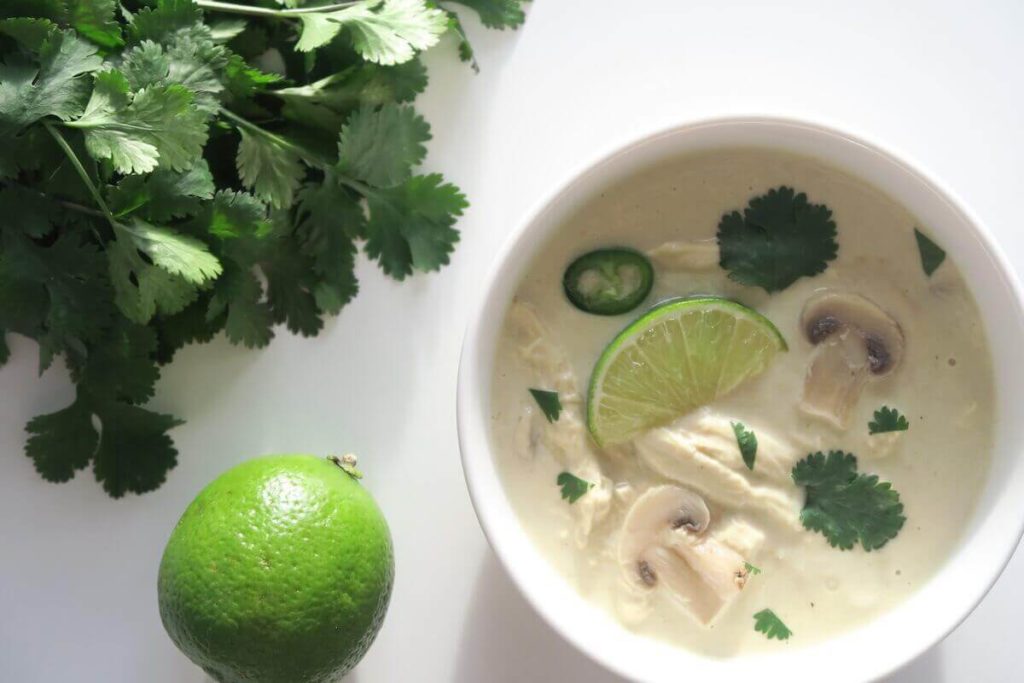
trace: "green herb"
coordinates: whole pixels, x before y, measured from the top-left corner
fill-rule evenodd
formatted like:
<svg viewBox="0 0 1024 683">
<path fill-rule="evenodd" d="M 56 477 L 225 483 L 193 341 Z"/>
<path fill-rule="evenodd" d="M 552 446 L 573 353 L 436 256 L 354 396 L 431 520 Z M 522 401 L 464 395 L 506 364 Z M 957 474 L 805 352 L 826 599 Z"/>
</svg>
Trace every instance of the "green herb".
<svg viewBox="0 0 1024 683">
<path fill-rule="evenodd" d="M 754 615 L 755 623 L 755 631 L 763 633 L 769 639 L 787 640 L 793 633 L 771 609 L 764 609 Z"/>
<path fill-rule="evenodd" d="M 558 392 L 529 388 L 531 394 L 547 419 L 551 423 L 556 422 L 559 418 L 562 408 L 559 397 Z"/>
<path fill-rule="evenodd" d="M 594 484 L 579 478 L 568 472 L 562 472 L 557 477 L 556 482 L 561 488 L 561 497 L 572 505 L 592 488 Z"/>
<path fill-rule="evenodd" d="M 874 412 L 874 420 L 868 424 L 870 434 L 874 434 L 899 431 L 906 431 L 909 427 L 909 423 L 905 416 L 901 415 L 896 409 L 884 406 Z"/>
<path fill-rule="evenodd" d="M 792 471 L 792 478 L 796 484 L 806 487 L 805 505 L 801 513 L 801 521 L 807 529 L 821 532 L 832 546 L 845 550 L 851 549 L 859 542 L 866 551 L 879 549 L 898 534 L 906 521 L 899 495 L 888 482 L 880 482 L 876 475 L 858 474 L 856 456 L 840 451 L 830 451 L 827 456 L 820 452 L 809 455 L 795 465 Z"/>
<path fill-rule="evenodd" d="M 749 574 L 754 575 L 760 575 L 762 572 L 762 570 L 754 565 L 748 562 L 744 562 L 745 568 Z"/>
<path fill-rule="evenodd" d="M 914 232 L 920 256 L 922 267 L 926 275 L 930 277 L 946 258 L 946 252 L 933 241 L 919 230 L 915 227 Z"/>
<path fill-rule="evenodd" d="M 719 224 L 717 236 L 720 253 L 720 266 L 729 272 L 729 278 L 744 285 L 760 287 L 770 293 L 784 289 L 801 277 L 808 277 L 821 273 L 837 255 L 836 228 L 830 209 L 823 205 L 809 203 L 805 193 L 797 193 L 791 188 L 782 186 L 750 200 L 742 215 L 737 210 L 724 215 Z"/>
<path fill-rule="evenodd" d="M 756 434 L 751 430 L 747 430 L 741 422 L 731 422 L 743 461 L 749 470 L 753 470 L 758 446 Z"/>
<path fill-rule="evenodd" d="M 210 341 L 220 331 L 233 343 L 255 348 L 269 344 L 279 323 L 298 334 L 314 335 L 358 293 L 354 262 L 360 249 L 395 280 L 445 266 L 459 237 L 454 225 L 468 204 L 460 191 L 438 174 L 420 174 L 431 129 L 410 104 L 428 83 L 417 52 L 436 43 L 455 15 L 427 0 L 361 0 L 333 3 L 234 3 L 209 0 L 8 0 L 0 4 L 0 215 L 0 364 L 10 357 L 5 335 L 15 332 L 38 341 L 40 372 L 62 356 L 77 390 L 70 406 L 29 421 L 26 452 L 45 479 L 64 482 L 88 466 L 111 496 L 150 491 L 161 484 L 178 457 L 168 433 L 181 420 L 146 408 L 163 365 L 185 344 Z M 495 29 L 522 23 L 521 0 L 476 0 L 464 3 Z M 266 73 L 258 66 L 277 60 L 281 73 Z"/>
</svg>

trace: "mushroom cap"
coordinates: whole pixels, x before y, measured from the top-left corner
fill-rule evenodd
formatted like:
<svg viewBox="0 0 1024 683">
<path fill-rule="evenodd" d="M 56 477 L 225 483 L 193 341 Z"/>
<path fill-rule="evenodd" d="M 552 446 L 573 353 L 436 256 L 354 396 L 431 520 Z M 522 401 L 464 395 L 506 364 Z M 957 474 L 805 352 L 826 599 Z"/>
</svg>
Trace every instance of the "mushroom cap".
<svg viewBox="0 0 1024 683">
<path fill-rule="evenodd" d="M 806 302 L 801 317 L 801 327 L 808 341 L 816 346 L 835 334 L 854 333 L 863 340 L 871 374 L 877 377 L 888 375 L 898 367 L 901 362 L 905 347 L 905 340 L 902 330 L 896 320 L 872 301 L 861 295 L 847 292 L 825 291 L 814 296 Z"/>
<path fill-rule="evenodd" d="M 710 513 L 703 498 L 690 490 L 670 485 L 662 485 L 649 489 L 635 501 L 629 510 L 623 524 L 618 553 L 620 563 L 627 572 L 635 572 L 640 562 L 651 559 L 647 557 L 648 552 L 657 546 L 667 545 L 667 537 L 674 532 L 704 533 L 710 521 Z"/>
</svg>

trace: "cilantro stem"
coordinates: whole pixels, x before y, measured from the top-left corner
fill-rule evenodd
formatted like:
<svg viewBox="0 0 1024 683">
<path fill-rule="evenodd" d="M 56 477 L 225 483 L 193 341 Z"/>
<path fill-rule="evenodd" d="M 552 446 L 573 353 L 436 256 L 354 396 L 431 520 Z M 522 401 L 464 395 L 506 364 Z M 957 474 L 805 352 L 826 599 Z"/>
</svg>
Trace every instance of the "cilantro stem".
<svg viewBox="0 0 1024 683">
<path fill-rule="evenodd" d="M 261 127 L 225 108 L 221 108 L 220 113 L 238 126 L 258 135 L 263 136 L 297 155 L 308 164 L 324 169 L 330 169 L 331 165 L 328 160 L 293 142 Z"/>
<path fill-rule="evenodd" d="M 43 124 L 46 129 L 55 140 L 67 157 L 101 210 L 103 215 L 114 228 L 119 227 L 111 211 L 74 151 L 66 140 L 50 122 L 44 120 Z"/>
<path fill-rule="evenodd" d="M 298 18 L 305 14 L 311 14 L 329 12 L 345 9 L 360 4 L 361 0 L 354 0 L 327 5 L 295 8 L 277 9 L 236 4 L 214 0 L 194 0 L 197 6 L 204 9 L 226 13 L 275 18 Z"/>
</svg>

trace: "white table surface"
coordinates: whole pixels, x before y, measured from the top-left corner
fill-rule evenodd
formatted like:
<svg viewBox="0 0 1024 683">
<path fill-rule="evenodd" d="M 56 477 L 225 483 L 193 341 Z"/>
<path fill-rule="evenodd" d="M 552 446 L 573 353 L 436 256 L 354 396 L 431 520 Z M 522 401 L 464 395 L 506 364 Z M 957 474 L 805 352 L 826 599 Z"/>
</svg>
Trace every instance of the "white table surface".
<svg viewBox="0 0 1024 683">
<path fill-rule="evenodd" d="M 189 421 L 174 432 L 181 461 L 160 491 L 111 501 L 86 472 L 63 486 L 44 483 L 22 452 L 26 419 L 64 405 L 71 395 L 65 372 L 55 369 L 37 379 L 35 345 L 12 337 L 14 359 L 0 373 L 0 682 L 202 683 L 207 678 L 175 649 L 161 628 L 156 603 L 155 578 L 163 544 L 182 510 L 202 486 L 220 472 L 247 457 L 277 451 L 356 452 L 394 533 L 398 576 L 390 611 L 378 640 L 350 681 L 585 681 L 589 683 L 618 680 L 579 654 L 541 621 L 511 585 L 478 528 L 463 482 L 456 439 L 454 403 L 457 361 L 468 308 L 496 250 L 530 207 L 572 171 L 612 144 L 674 122 L 727 113 L 769 113 L 823 119 L 887 143 L 947 183 L 998 236 L 1014 265 L 1024 268 L 1024 232 L 1021 215 L 1024 145 L 1024 2 L 870 2 L 691 0 L 540 0 L 519 33 L 486 31 L 470 20 L 482 71 L 477 76 L 456 61 L 450 42 L 428 54 L 432 83 L 419 105 L 435 131 L 427 166 L 444 172 L 472 198 L 452 265 L 441 273 L 395 285 L 366 263 L 359 264 L 362 293 L 317 339 L 299 339 L 282 330 L 269 349 L 252 353 L 218 341 L 188 349 L 163 373 L 155 405 Z M 1018 618 L 1024 602 L 1024 560 L 1018 555 L 984 603 L 951 637 L 891 679 L 898 682 L 1024 681 Z"/>
</svg>

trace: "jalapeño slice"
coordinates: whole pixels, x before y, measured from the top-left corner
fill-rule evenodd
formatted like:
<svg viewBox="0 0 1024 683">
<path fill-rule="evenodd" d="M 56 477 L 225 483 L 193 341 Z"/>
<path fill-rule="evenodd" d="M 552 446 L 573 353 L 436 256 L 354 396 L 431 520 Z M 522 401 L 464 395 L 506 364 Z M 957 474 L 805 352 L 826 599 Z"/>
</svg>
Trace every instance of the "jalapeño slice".
<svg viewBox="0 0 1024 683">
<path fill-rule="evenodd" d="M 574 260 L 566 270 L 563 280 L 564 290 L 569 300 L 580 310 L 597 315 L 618 315 L 632 310 L 642 302 L 651 290 L 654 278 L 653 268 L 647 258 L 639 252 L 624 248 L 606 248 L 589 252 Z"/>
</svg>

